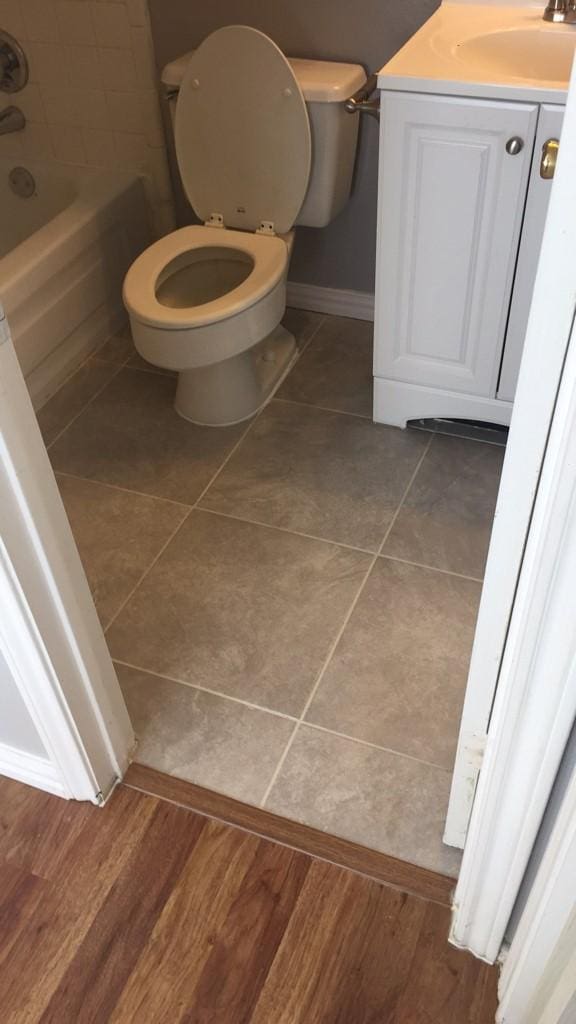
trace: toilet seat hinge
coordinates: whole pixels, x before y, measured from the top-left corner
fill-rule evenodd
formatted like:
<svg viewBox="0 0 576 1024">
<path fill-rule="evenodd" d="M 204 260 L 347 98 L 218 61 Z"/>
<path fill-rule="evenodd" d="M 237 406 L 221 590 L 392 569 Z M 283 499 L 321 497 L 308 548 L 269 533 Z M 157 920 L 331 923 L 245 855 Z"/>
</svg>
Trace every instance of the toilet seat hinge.
<svg viewBox="0 0 576 1024">
<path fill-rule="evenodd" d="M 273 221 L 261 221 L 260 226 L 256 229 L 256 233 L 268 235 L 274 235 L 276 234 Z"/>
<path fill-rule="evenodd" d="M 219 228 L 224 228 L 224 219 L 222 214 L 216 213 L 212 213 L 207 221 L 205 221 L 205 226 L 209 226 Z"/>
</svg>

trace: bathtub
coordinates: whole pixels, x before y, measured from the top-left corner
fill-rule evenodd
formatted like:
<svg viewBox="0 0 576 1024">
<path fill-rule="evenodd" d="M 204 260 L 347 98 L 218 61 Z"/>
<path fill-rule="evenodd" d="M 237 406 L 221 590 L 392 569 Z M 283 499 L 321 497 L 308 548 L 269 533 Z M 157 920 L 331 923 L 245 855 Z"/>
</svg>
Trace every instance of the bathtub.
<svg viewBox="0 0 576 1024">
<path fill-rule="evenodd" d="M 0 295 L 20 362 L 35 408 L 39 408 L 79 363 L 125 321 L 121 295 L 122 280 L 133 259 L 151 242 L 150 218 L 142 182 L 135 174 L 121 171 L 96 171 L 69 169 L 28 161 L 24 164 L 34 177 L 36 190 L 30 198 L 22 198 L 11 190 L 8 176 L 17 161 L 2 159 L 0 163 Z"/>
</svg>

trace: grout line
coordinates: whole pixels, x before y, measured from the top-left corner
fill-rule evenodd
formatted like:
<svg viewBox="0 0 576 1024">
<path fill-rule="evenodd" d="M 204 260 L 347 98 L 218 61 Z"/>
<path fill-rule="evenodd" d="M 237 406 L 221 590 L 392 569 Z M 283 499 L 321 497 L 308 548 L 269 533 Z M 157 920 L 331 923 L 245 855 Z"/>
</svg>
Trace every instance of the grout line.
<svg viewBox="0 0 576 1024">
<path fill-rule="evenodd" d="M 483 584 L 483 579 L 449 570 L 444 569 L 431 565 L 414 561 L 396 556 L 384 553 L 380 551 L 379 557 L 385 559 L 401 563 L 455 577 Z"/>
<path fill-rule="evenodd" d="M 101 388 L 98 389 L 74 416 L 68 422 L 46 447 L 47 451 L 51 448 L 88 407 L 108 386 L 118 375 L 124 367 L 125 364 L 118 364 L 116 370 Z M 104 365 L 114 365 L 106 363 Z M 59 388 L 55 395 L 59 393 Z M 86 365 L 83 362 L 82 366 Z"/>
<path fill-rule="evenodd" d="M 128 603 L 138 588 L 152 569 L 156 564 L 168 546 L 187 521 L 191 513 L 191 507 L 177 526 L 170 534 L 167 539 L 149 565 L 142 573 L 133 587 L 105 627 L 104 632 L 106 634 Z"/>
<path fill-rule="evenodd" d="M 327 314 L 319 314 L 320 318 L 316 326 L 312 331 L 308 339 L 302 347 L 298 347 L 298 357 L 296 361 L 297 363 L 300 358 L 308 348 L 322 327 L 323 327 L 327 320 Z M 288 309 L 296 309 L 296 307 L 285 307 Z"/>
<path fill-rule="evenodd" d="M 374 426 L 387 426 L 384 424 L 380 424 L 373 422 L 372 417 L 367 414 L 354 413 L 349 411 L 321 405 L 309 402 L 305 402 L 281 397 L 275 397 L 275 401 L 321 411 L 324 411 L 335 414 L 349 416 L 373 423 Z"/>
<path fill-rule="evenodd" d="M 178 686 L 183 686 L 189 689 L 212 695 L 218 698 L 238 704 L 260 712 L 294 722 L 298 721 L 297 717 L 258 704 L 208 687 L 169 675 L 139 666 L 111 655 L 114 663 L 151 676 L 157 679 L 164 679 Z"/>
<path fill-rule="evenodd" d="M 212 509 L 207 506 L 198 506 L 194 505 L 195 510 L 260 527 L 319 542 L 371 556 L 375 554 L 374 550 L 366 549 L 327 538 L 314 535 L 291 529 L 273 524 L 266 523 L 218 510 Z"/>
<path fill-rule="evenodd" d="M 352 603 L 312 688 L 303 710 L 281 756 L 260 804 L 261 808 L 265 806 L 294 741 L 298 729 L 303 722 L 313 700 L 340 641 L 356 607 L 370 575 L 375 565 L 381 551 L 395 523 L 399 513 L 426 456 L 429 450 L 432 437 L 425 446 L 421 455 L 403 493 L 397 508 L 386 531 L 383 539 L 377 551 L 373 556 Z"/>
<path fill-rule="evenodd" d="M 451 774 L 453 770 L 446 767 L 435 762 L 420 758 L 398 750 L 394 748 L 381 745 L 355 736 L 322 726 L 309 720 L 307 720 L 298 724 L 306 728 L 310 728 L 374 749 L 414 762 Z"/>
<path fill-rule="evenodd" d="M 185 503 L 173 499 L 124 487 L 94 478 L 84 477 L 75 473 L 71 473 L 56 469 L 54 473 L 56 477 L 62 477 L 81 481 L 129 494 L 156 501 L 158 501 L 191 511 L 194 505 Z"/>
<path fill-rule="evenodd" d="M 199 503 L 220 474 L 264 411 L 267 406 L 267 402 L 249 422 L 247 426 L 199 495 L 193 505 L 187 507 L 188 511 L 178 526 L 170 535 L 156 556 L 140 577 L 107 625 L 104 631 L 106 635 L 137 590 L 154 567 L 170 543 L 189 518 L 192 511 L 199 508 Z M 292 365 L 291 370 L 298 360 L 299 354 Z"/>
</svg>

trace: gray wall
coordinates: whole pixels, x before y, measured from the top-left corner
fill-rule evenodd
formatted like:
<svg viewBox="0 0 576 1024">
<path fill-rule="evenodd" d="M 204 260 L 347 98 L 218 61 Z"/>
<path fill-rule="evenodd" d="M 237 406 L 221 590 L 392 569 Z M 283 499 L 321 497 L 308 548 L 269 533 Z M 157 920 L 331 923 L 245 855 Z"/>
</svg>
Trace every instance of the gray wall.
<svg viewBox="0 0 576 1024">
<path fill-rule="evenodd" d="M 3 656 L 0 651 L 0 743 L 4 743 L 24 752 L 46 757 L 46 752 L 44 747 Z"/>
<path fill-rule="evenodd" d="M 200 3 L 189 0 L 149 0 L 156 59 L 159 67 L 197 45 L 212 31 L 227 24 L 247 24 L 262 30 L 272 38 L 288 56 L 346 61 L 363 64 L 370 71 L 380 68 L 439 6 L 439 0 L 294 0 L 288 3 L 277 0 L 206 0 Z M 353 198 L 348 206 L 330 226 L 321 230 L 299 228 L 290 273 L 290 280 L 323 286 L 370 292 L 374 290 L 378 129 L 375 119 L 363 118 Z"/>
</svg>

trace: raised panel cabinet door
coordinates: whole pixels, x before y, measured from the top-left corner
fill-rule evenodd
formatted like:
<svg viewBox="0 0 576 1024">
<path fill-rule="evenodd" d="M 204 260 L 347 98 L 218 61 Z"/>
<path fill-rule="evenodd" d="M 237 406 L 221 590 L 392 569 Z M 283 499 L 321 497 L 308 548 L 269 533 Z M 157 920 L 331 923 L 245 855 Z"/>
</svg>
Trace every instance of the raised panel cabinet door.
<svg viewBox="0 0 576 1024">
<path fill-rule="evenodd" d="M 519 251 L 497 394 L 498 399 L 509 401 L 514 399 L 524 344 L 533 291 L 553 178 L 541 176 L 551 172 L 542 166 L 543 150 L 547 143 L 560 140 L 565 108 L 557 105 L 542 105 L 540 110 Z"/>
<path fill-rule="evenodd" d="M 375 375 L 401 381 L 488 397 L 495 397 L 535 133 L 538 109 L 536 105 L 384 92 L 382 96 L 379 185 L 378 253 L 376 294 Z"/>
</svg>

